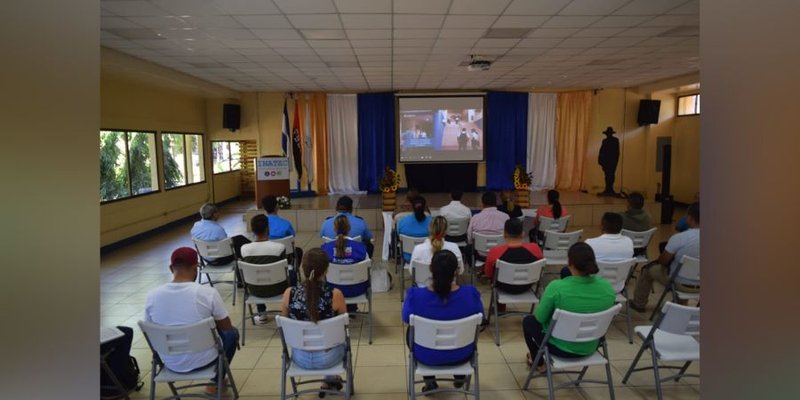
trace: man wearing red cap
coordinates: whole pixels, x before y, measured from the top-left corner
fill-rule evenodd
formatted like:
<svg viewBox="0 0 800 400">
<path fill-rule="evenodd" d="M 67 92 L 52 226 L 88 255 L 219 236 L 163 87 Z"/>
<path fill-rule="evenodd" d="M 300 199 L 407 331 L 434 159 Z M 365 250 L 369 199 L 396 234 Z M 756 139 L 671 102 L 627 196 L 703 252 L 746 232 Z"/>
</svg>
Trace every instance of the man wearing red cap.
<svg viewBox="0 0 800 400">
<path fill-rule="evenodd" d="M 229 363 L 232 359 L 238 345 L 239 332 L 232 324 L 220 295 L 213 287 L 197 284 L 198 264 L 198 254 L 193 248 L 182 247 L 175 250 L 171 256 L 170 270 L 174 279 L 169 283 L 154 289 L 148 295 L 145 307 L 145 320 L 156 324 L 170 326 L 191 324 L 209 317 L 214 318 Z M 203 368 L 217 362 L 217 351 L 212 349 L 206 351 L 176 356 L 160 356 L 166 367 L 177 372 L 187 372 Z M 208 393 L 215 393 L 217 389 L 215 385 L 209 385 L 207 389 Z"/>
</svg>

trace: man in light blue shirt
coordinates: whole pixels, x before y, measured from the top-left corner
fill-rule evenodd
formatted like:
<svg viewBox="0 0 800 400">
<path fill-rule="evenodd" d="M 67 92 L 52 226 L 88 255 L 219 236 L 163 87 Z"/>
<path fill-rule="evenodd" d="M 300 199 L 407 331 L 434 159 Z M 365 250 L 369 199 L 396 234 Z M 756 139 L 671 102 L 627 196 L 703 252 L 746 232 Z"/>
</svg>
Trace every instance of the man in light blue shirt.
<svg viewBox="0 0 800 400">
<path fill-rule="evenodd" d="M 201 207 L 199 212 L 202 219 L 194 224 L 191 230 L 191 237 L 195 239 L 211 242 L 219 241 L 227 238 L 228 236 L 225 230 L 217 221 L 219 217 L 218 207 L 211 203 L 206 203 Z M 252 242 L 243 235 L 238 235 L 231 238 L 231 241 L 234 248 L 234 255 L 214 259 L 202 257 L 209 265 L 224 265 L 233 261 L 234 257 L 240 258 L 240 250 L 243 245 Z"/>
<path fill-rule="evenodd" d="M 350 227 L 350 237 L 360 236 L 362 241 L 367 248 L 367 253 L 371 259 L 373 255 L 374 247 L 372 243 L 373 236 L 366 223 L 361 217 L 352 215 L 353 207 L 353 200 L 348 196 L 343 196 L 338 199 L 336 207 L 337 214 L 326 219 L 321 226 L 320 237 L 336 238 L 337 234 L 333 227 L 333 223 L 336 216 L 343 214 L 347 216 Z"/>
</svg>

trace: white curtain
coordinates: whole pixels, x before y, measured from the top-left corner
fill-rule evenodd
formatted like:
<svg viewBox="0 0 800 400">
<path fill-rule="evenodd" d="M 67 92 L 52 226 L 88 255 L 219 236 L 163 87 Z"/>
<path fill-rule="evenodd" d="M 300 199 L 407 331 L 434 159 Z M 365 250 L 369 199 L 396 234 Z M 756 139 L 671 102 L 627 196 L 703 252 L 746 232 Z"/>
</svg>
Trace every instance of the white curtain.
<svg viewBox="0 0 800 400">
<path fill-rule="evenodd" d="M 533 172 L 531 190 L 540 190 L 546 188 L 551 188 L 555 187 L 556 171 L 555 132 L 556 118 L 557 93 L 529 93 L 528 128 L 527 170 Z"/>
<path fill-rule="evenodd" d="M 328 94 L 327 99 L 328 105 L 329 179 L 328 185 L 330 194 L 349 194 L 358 193 L 358 152 L 357 115 L 357 96 L 353 94 Z"/>
</svg>

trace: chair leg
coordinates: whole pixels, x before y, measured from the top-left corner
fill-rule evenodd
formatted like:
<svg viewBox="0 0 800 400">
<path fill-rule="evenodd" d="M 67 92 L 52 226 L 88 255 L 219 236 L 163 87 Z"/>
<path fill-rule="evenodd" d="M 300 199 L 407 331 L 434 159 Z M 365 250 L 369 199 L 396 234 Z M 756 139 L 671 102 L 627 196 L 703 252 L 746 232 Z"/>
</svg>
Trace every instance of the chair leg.
<svg viewBox="0 0 800 400">
<path fill-rule="evenodd" d="M 607 361 L 605 365 L 606 372 L 607 376 L 607 383 L 608 383 L 610 399 L 615 400 L 615 396 L 612 377 L 610 364 L 611 362 L 609 358 L 608 353 L 607 343 L 604 341 L 602 345 L 603 349 L 603 355 Z"/>
<path fill-rule="evenodd" d="M 653 366 L 653 370 L 657 395 L 657 400 L 662 400 L 663 398 L 662 390 L 661 386 L 660 373 L 658 367 L 658 361 L 657 356 L 655 350 L 651 351 L 651 355 Z"/>
<path fill-rule="evenodd" d="M 682 367 L 679 372 L 679 374 L 675 377 L 674 381 L 676 382 L 680 381 L 679 380 L 686 371 L 690 365 L 691 363 L 691 361 L 687 361 Z"/>
<path fill-rule="evenodd" d="M 156 354 L 154 352 L 153 357 L 151 364 L 150 388 L 150 400 L 155 400 L 155 387 L 156 383 L 154 379 L 155 377 L 157 364 L 155 358 L 156 358 Z"/>
<path fill-rule="evenodd" d="M 671 290 L 672 289 L 668 286 L 664 287 L 664 291 L 655 305 L 655 307 L 649 319 L 651 321 L 652 321 L 657 313 L 660 312 L 660 307 L 666 296 L 667 292 Z"/>
<path fill-rule="evenodd" d="M 626 314 L 627 328 L 627 332 L 629 340 L 629 344 L 633 344 L 633 339 L 632 341 L 633 336 L 632 327 L 631 317 L 631 313 L 629 305 L 629 301 L 626 301 Z"/>
<path fill-rule="evenodd" d="M 415 375 L 414 374 L 414 362 L 413 358 L 411 354 L 409 354 L 408 371 L 408 383 L 407 387 L 408 393 L 408 397 L 413 400 L 416 399 L 416 394 L 414 384 L 415 384 L 414 379 Z"/>
<path fill-rule="evenodd" d="M 241 326 L 242 330 L 241 335 L 241 345 L 243 346 L 245 345 L 246 337 L 246 315 L 245 308 L 246 310 L 245 303 L 246 301 L 243 297 L 242 306 L 242 322 Z M 250 310 L 252 315 L 252 307 Z"/>
<path fill-rule="evenodd" d="M 523 390 L 527 390 L 530 382 L 534 376 L 536 372 L 536 365 L 538 365 L 539 361 L 543 356 L 544 347 L 540 347 L 540 348 L 534 356 L 533 354 L 533 362 L 524 386 L 523 385 Z"/>
<path fill-rule="evenodd" d="M 649 342 L 645 341 L 640 348 L 631 365 L 627 371 L 622 381 L 623 384 L 627 384 L 629 378 L 636 366 L 646 348 L 650 346 Z"/>
<path fill-rule="evenodd" d="M 580 385 L 580 382 L 583 378 L 588 369 L 588 366 L 584 366 L 579 374 L 577 379 L 573 382 L 576 387 Z"/>
<path fill-rule="evenodd" d="M 404 276 L 405 266 L 404 261 L 403 259 L 403 264 L 401 267 L 400 271 L 401 279 L 400 278 L 401 284 L 401 302 L 405 301 L 404 300 L 405 286 Z"/>
<path fill-rule="evenodd" d="M 480 388 L 479 379 L 478 362 L 478 358 L 477 354 L 474 355 L 475 359 L 473 368 L 474 374 L 475 383 L 474 386 L 474 394 L 475 400 L 479 400 L 480 398 Z M 470 379 L 472 378 L 471 376 Z"/>
<path fill-rule="evenodd" d="M 281 395 L 281 399 L 285 399 L 286 397 L 286 371 L 285 366 L 282 365 L 281 370 L 282 368 L 281 375 L 281 385 L 280 389 Z"/>
<path fill-rule="evenodd" d="M 369 313 L 368 317 L 369 321 L 369 344 L 371 345 L 373 341 L 373 314 L 372 295 L 371 291 L 372 290 L 368 291 L 368 301 Z"/>
<path fill-rule="evenodd" d="M 168 382 L 168 385 L 170 389 L 174 396 L 178 397 L 178 393 L 176 388 L 174 384 L 174 382 Z"/>
<path fill-rule="evenodd" d="M 555 400 L 555 390 L 553 385 L 552 374 L 549 351 L 546 344 L 543 345 L 545 352 L 545 362 L 547 377 L 548 384 L 549 400 Z M 535 368 L 536 363 L 531 367 Z"/>
</svg>

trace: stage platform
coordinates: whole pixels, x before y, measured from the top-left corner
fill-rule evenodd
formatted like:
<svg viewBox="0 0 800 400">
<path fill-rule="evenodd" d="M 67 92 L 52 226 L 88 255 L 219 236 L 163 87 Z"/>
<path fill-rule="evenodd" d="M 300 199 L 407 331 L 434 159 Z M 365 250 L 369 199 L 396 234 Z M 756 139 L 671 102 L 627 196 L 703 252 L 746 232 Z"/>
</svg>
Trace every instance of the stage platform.
<svg viewBox="0 0 800 400">
<path fill-rule="evenodd" d="M 560 192 L 560 199 L 563 206 L 567 208 L 571 216 L 570 227 L 599 226 L 602 214 L 609 211 L 620 212 L 626 208 L 626 199 L 602 197 L 596 195 L 578 192 Z M 334 214 L 335 205 L 337 200 L 341 195 L 327 195 L 322 196 L 292 199 L 292 208 L 278 211 L 280 215 L 292 222 L 298 232 L 318 232 L 321 225 L 324 220 Z M 350 195 L 354 202 L 354 213 L 363 218 L 374 229 L 384 230 L 382 212 L 382 199 L 380 194 Z M 430 209 L 435 210 L 451 202 L 448 193 L 428 193 L 423 195 Z M 465 193 L 461 202 L 472 208 L 479 209 L 481 193 Z M 530 194 L 531 208 L 534 209 L 546 204 L 546 191 L 537 191 Z M 661 203 L 647 202 L 645 208 L 651 216 L 655 218 L 660 215 Z M 247 221 L 254 215 L 264 211 L 253 208 L 244 210 L 243 221 Z M 403 193 L 398 193 L 398 202 L 406 201 Z"/>
</svg>

